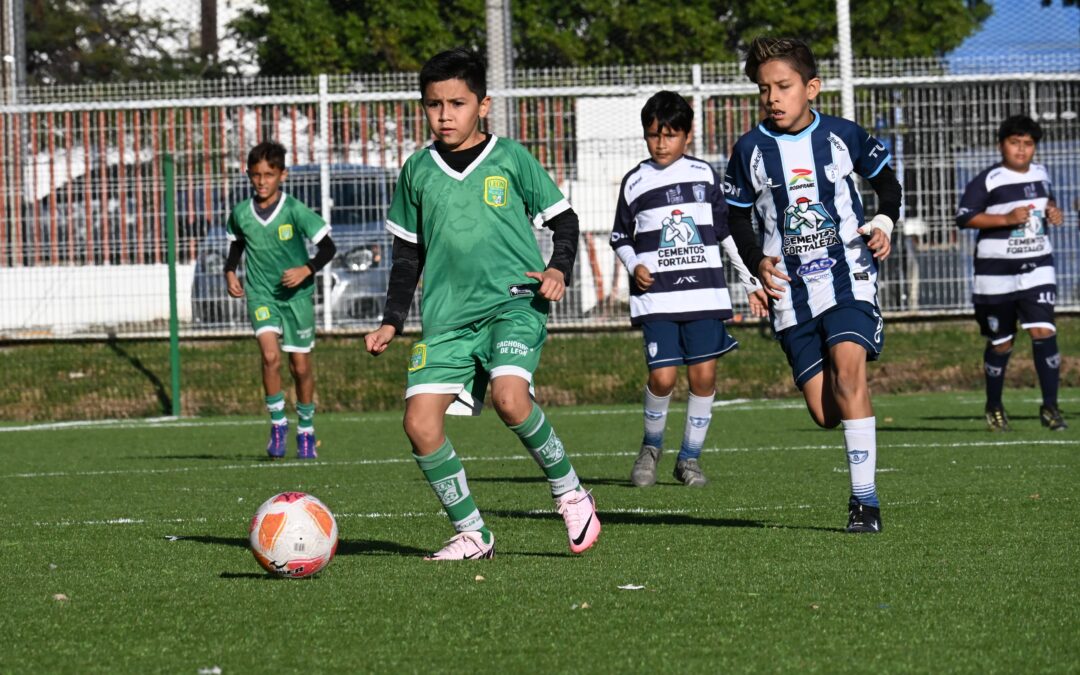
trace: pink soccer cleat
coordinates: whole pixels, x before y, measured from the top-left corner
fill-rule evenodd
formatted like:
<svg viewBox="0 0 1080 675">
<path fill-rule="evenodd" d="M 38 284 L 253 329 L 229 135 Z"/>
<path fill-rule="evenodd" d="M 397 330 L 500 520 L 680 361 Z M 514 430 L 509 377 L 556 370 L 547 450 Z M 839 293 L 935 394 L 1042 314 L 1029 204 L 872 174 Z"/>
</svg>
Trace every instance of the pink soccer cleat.
<svg viewBox="0 0 1080 675">
<path fill-rule="evenodd" d="M 492 534 L 490 543 L 484 543 L 482 533 L 478 531 L 466 531 L 458 534 L 448 540 L 443 548 L 423 559 L 429 561 L 467 560 L 484 559 L 494 558 L 494 535 Z"/>
<path fill-rule="evenodd" d="M 556 506 L 559 513 L 563 516 L 567 531 L 571 551 L 576 554 L 582 553 L 591 547 L 596 542 L 601 530 L 601 524 L 597 516 L 594 500 L 590 493 L 580 488 L 555 498 Z"/>
</svg>

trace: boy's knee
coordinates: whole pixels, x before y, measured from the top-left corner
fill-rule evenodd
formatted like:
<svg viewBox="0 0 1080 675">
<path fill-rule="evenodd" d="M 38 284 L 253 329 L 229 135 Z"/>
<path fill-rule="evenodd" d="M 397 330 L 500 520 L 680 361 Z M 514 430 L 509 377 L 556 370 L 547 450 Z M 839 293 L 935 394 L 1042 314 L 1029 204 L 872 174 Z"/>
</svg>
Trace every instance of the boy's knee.
<svg viewBox="0 0 1080 675">
<path fill-rule="evenodd" d="M 999 354 L 1003 354 L 1012 350 L 1014 340 L 1010 339 L 1004 342 L 998 343 L 987 342 L 989 349 Z M 1034 332 L 1031 337 L 1035 337 Z"/>
<path fill-rule="evenodd" d="M 657 397 L 665 397 L 669 395 L 673 392 L 676 382 L 677 373 L 675 368 L 666 368 L 662 369 L 655 369 L 649 372 L 648 387 L 650 392 Z"/>
<path fill-rule="evenodd" d="M 842 421 L 839 413 L 832 413 L 832 414 L 822 411 L 810 410 L 810 413 L 813 420 L 819 427 L 826 429 L 832 429 L 837 427 Z"/>
<path fill-rule="evenodd" d="M 532 409 L 532 400 L 528 395 L 522 396 L 514 392 L 501 391 L 492 395 L 492 402 L 496 412 L 504 423 L 510 426 L 521 424 L 527 419 Z"/>
<path fill-rule="evenodd" d="M 433 424 L 425 416 L 417 414 L 411 414 L 407 412 L 403 419 L 403 428 L 414 448 L 430 448 L 441 443 L 442 430 L 440 425 Z"/>
<path fill-rule="evenodd" d="M 1055 329 L 1042 327 L 1034 327 L 1029 329 L 1029 333 L 1032 339 L 1038 340 L 1053 337 L 1056 333 Z"/>
<path fill-rule="evenodd" d="M 278 369 L 281 365 L 281 358 L 279 352 L 269 352 L 263 351 L 261 357 L 264 368 Z"/>
</svg>

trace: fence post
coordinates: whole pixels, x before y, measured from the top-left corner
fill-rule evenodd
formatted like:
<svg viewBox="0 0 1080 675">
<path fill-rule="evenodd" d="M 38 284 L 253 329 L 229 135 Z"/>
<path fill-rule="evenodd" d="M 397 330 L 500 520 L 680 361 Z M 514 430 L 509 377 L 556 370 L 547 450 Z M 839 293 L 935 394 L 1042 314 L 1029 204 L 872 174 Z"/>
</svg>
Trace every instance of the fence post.
<svg viewBox="0 0 1080 675">
<path fill-rule="evenodd" d="M 327 225 L 331 225 L 333 206 L 331 187 L 331 167 L 332 159 L 329 152 L 333 130 L 331 125 L 328 79 L 328 74 L 319 74 L 319 119 L 320 133 L 316 135 L 317 155 L 320 169 L 321 215 Z M 322 269 L 323 321 L 323 329 L 329 331 L 333 327 L 331 294 L 332 290 L 332 260 Z"/>
<path fill-rule="evenodd" d="M 850 16 L 850 5 L 849 0 L 837 0 L 836 5 L 838 37 L 838 53 L 840 70 L 841 88 L 842 116 L 847 119 L 857 122 L 854 95 L 853 72 L 853 61 Z"/>
<path fill-rule="evenodd" d="M 175 418 L 181 415 L 180 393 L 180 365 L 178 311 L 176 270 L 177 256 L 175 196 L 175 172 L 174 159 L 172 153 L 166 153 L 163 158 L 165 186 L 165 224 L 167 244 L 167 261 L 169 280 L 169 291 L 170 313 L 169 323 L 170 345 L 171 395 L 172 408 L 171 413 Z"/>
<path fill-rule="evenodd" d="M 693 94 L 695 114 L 698 122 L 698 130 L 694 137 L 694 155 L 701 159 L 704 155 L 704 143 L 705 135 L 713 132 L 705 126 L 705 97 L 701 94 L 702 78 L 702 67 L 700 63 L 692 65 L 691 71 L 693 88 Z"/>
</svg>

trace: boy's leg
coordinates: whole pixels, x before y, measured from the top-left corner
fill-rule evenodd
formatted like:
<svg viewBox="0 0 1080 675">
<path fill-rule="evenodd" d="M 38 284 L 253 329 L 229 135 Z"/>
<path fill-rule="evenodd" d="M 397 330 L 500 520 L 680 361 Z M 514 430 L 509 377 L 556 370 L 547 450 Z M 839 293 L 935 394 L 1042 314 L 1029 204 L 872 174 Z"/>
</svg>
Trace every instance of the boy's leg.
<svg viewBox="0 0 1080 675">
<path fill-rule="evenodd" d="M 285 410 L 285 396 L 282 388 L 280 372 L 281 362 L 277 331 L 271 328 L 266 328 L 257 333 L 257 341 L 260 349 L 262 377 L 264 386 L 265 401 L 271 420 L 270 436 L 266 448 L 267 455 L 273 459 L 283 458 L 286 454 L 288 425 Z"/>
<path fill-rule="evenodd" d="M 837 308 L 826 315 L 823 325 L 829 350 L 828 369 L 832 393 L 842 420 L 851 486 L 851 495 L 849 499 L 849 520 L 847 528 L 848 532 L 879 532 L 882 527 L 876 489 L 876 425 L 866 376 L 866 361 L 877 359 L 884 344 L 883 322 L 874 307 L 863 305 Z"/>
<path fill-rule="evenodd" d="M 281 308 L 283 325 L 282 350 L 289 353 L 289 364 L 296 391 L 298 420 L 297 437 L 297 459 L 313 459 L 317 457 L 317 443 L 313 424 L 314 408 L 314 376 L 312 352 L 315 339 L 315 322 L 313 304 L 310 296 L 301 296 L 292 299 Z"/>
<path fill-rule="evenodd" d="M 417 394 L 407 399 L 404 426 L 413 448 L 413 456 L 425 477 L 442 504 L 457 534 L 441 550 L 426 558 L 430 560 L 451 560 L 491 558 L 494 554 L 494 537 L 485 525 L 469 489 L 464 468 L 444 432 L 444 414 L 456 397 L 451 394 Z"/>
<path fill-rule="evenodd" d="M 688 366 L 689 389 L 687 415 L 684 433 L 673 476 L 685 485 L 693 487 L 702 487 L 708 483 L 700 466 L 699 461 L 711 420 L 711 410 L 715 395 L 716 369 L 718 358 L 738 347 L 738 343 L 728 334 L 722 321 L 713 319 L 687 322 L 680 325 L 680 342 L 683 346 L 685 359 Z"/>
<path fill-rule="evenodd" d="M 534 403 L 530 394 L 532 375 L 537 368 L 546 334 L 546 316 L 531 309 L 515 308 L 503 313 L 490 322 L 485 328 L 489 333 L 488 350 L 478 354 L 490 373 L 493 405 L 502 420 L 518 437 L 545 473 L 558 510 L 565 520 L 571 552 L 582 553 L 594 544 L 600 533 L 600 522 L 596 514 L 593 496 L 582 488 L 561 441 L 540 408 Z"/>
<path fill-rule="evenodd" d="M 644 418 L 644 432 L 640 449 L 631 471 L 631 483 L 638 487 L 646 487 L 655 484 L 659 459 L 662 455 L 667 416 L 672 394 L 677 378 L 677 367 L 685 362 L 679 342 L 679 331 L 677 322 L 655 321 L 642 324 L 645 358 L 649 374 L 644 394 L 643 414 Z"/>
<path fill-rule="evenodd" d="M 1003 394 L 1006 370 L 1011 354 L 1016 326 L 1016 310 L 1015 303 L 1011 301 L 1006 303 L 991 304 L 975 303 L 975 315 L 982 335 L 988 339 L 984 352 L 984 370 L 986 386 L 986 402 L 984 411 L 988 429 L 992 431 L 1009 431 L 1010 427 L 1003 403 Z"/>
<path fill-rule="evenodd" d="M 1061 358 L 1057 343 L 1053 301 L 1056 299 L 1056 287 L 1045 287 L 1018 301 L 1018 310 L 1021 320 L 1021 327 L 1029 331 L 1032 341 L 1034 364 L 1038 377 L 1043 400 L 1040 409 L 1040 422 L 1052 431 L 1064 431 L 1067 427 L 1057 403 Z"/>
<path fill-rule="evenodd" d="M 296 408 L 298 417 L 297 432 L 297 458 L 302 459 L 312 459 L 317 457 L 317 445 L 313 419 L 315 415 L 313 362 L 310 353 L 290 352 L 290 370 L 294 380 L 297 398 Z"/>
</svg>

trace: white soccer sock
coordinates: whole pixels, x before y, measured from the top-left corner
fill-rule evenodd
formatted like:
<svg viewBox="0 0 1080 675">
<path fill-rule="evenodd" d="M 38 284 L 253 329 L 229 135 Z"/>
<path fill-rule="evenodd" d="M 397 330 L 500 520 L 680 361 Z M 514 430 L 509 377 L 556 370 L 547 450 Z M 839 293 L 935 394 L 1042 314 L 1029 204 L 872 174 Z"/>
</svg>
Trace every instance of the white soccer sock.
<svg viewBox="0 0 1080 675">
<path fill-rule="evenodd" d="M 700 456 L 711 420 L 711 410 L 715 395 L 715 390 L 711 395 L 703 397 L 690 393 L 688 397 L 687 417 L 684 430 L 684 435 L 679 455 L 677 460 L 696 459 Z"/>
<path fill-rule="evenodd" d="M 662 397 L 655 396 L 646 384 L 644 396 L 644 430 L 643 445 L 648 445 L 662 449 L 668 410 L 672 394 Z"/>
<path fill-rule="evenodd" d="M 863 504 L 871 506 L 879 506 L 875 483 L 876 461 L 876 417 L 842 421 L 851 482 L 851 493 Z"/>
</svg>

